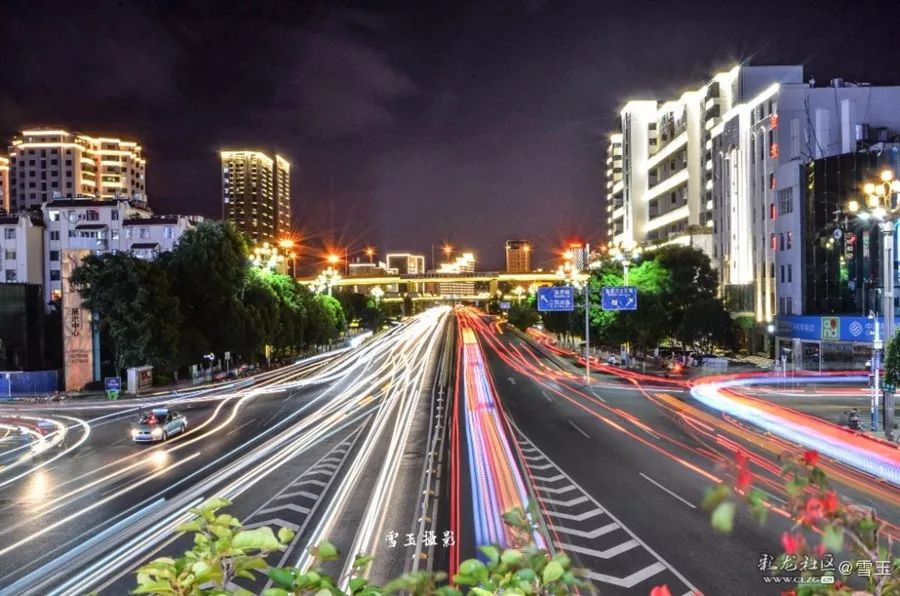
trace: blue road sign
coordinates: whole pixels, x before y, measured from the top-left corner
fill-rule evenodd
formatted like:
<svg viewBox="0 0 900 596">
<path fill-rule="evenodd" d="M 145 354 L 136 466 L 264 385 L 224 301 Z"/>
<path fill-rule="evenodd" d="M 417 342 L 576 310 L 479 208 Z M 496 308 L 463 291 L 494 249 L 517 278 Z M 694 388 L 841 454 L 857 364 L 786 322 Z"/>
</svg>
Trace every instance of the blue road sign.
<svg viewBox="0 0 900 596">
<path fill-rule="evenodd" d="M 512 304 L 508 301 L 501 301 L 499 304 L 500 309 L 503 310 L 510 310 Z"/>
<path fill-rule="evenodd" d="M 551 287 L 539 287 L 537 293 L 537 303 L 538 311 L 544 312 L 561 311 L 574 311 L 574 289 L 569 286 L 553 286 Z"/>
<path fill-rule="evenodd" d="M 613 287 L 602 287 L 602 308 L 605 310 L 617 311 L 624 310 L 636 310 L 638 301 L 637 292 L 637 288 L 633 286 L 617 286 Z"/>
<path fill-rule="evenodd" d="M 121 391 L 121 377 L 107 377 L 104 379 L 105 383 L 105 389 L 108 391 Z"/>
</svg>

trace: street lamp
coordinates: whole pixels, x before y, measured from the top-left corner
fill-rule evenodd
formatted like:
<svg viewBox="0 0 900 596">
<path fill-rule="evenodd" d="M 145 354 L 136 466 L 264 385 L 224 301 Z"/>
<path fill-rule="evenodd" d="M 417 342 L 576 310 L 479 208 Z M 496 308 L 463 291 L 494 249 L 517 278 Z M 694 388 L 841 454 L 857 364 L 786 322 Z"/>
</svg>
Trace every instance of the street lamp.
<svg viewBox="0 0 900 596">
<path fill-rule="evenodd" d="M 333 266 L 329 266 L 316 278 L 315 285 L 317 293 L 321 293 L 327 290 L 329 296 L 332 296 L 332 287 L 342 279 L 340 273 Z"/>
<path fill-rule="evenodd" d="M 857 215 L 863 222 L 872 219 L 878 222 L 882 237 L 882 313 L 884 318 L 881 335 L 888 344 L 894 339 L 895 328 L 894 321 L 894 289 L 895 283 L 893 245 L 894 226 L 900 212 L 900 180 L 896 179 L 893 170 L 885 169 L 880 174 L 878 181 L 865 183 L 862 190 L 866 198 L 863 205 L 857 200 L 850 200 L 847 206 L 850 213 Z M 890 441 L 893 437 L 893 392 L 884 391 L 885 433 Z M 878 349 L 873 342 L 873 367 L 878 366 Z M 877 414 L 873 419 L 873 431 L 877 423 Z"/>
<path fill-rule="evenodd" d="M 512 291 L 512 293 L 516 296 L 517 300 L 517 305 L 519 305 L 520 304 L 522 295 L 525 293 L 525 289 L 521 286 L 516 286 Z"/>
<path fill-rule="evenodd" d="M 370 265 L 372 262 L 373 264 L 373 258 L 375 254 L 375 249 L 371 247 L 367 247 L 364 251 L 367 256 L 368 256 Z"/>
<path fill-rule="evenodd" d="M 577 289 L 584 288 L 585 330 L 584 336 L 585 342 L 584 352 L 585 364 L 585 383 L 590 384 L 590 338 L 589 329 L 590 297 L 590 273 L 584 274 L 578 270 L 573 261 L 574 256 L 573 251 L 569 250 L 564 253 L 565 262 L 557 269 L 557 276 L 561 278 Z M 583 248 L 584 254 L 584 263 L 587 264 L 590 252 L 589 244 L 585 244 Z"/>
<path fill-rule="evenodd" d="M 609 253 L 615 261 L 619 262 L 623 266 L 624 280 L 623 285 L 627 286 L 629 283 L 629 269 L 632 263 L 639 257 L 642 252 L 642 248 L 633 241 L 627 241 L 609 249 Z"/>
<path fill-rule="evenodd" d="M 261 269 L 265 269 L 271 271 L 277 270 L 279 266 L 284 260 L 284 256 L 280 254 L 277 247 L 271 245 L 267 242 L 263 242 L 262 244 L 254 248 L 251 258 L 253 265 Z"/>
<path fill-rule="evenodd" d="M 453 251 L 453 246 L 449 244 L 446 244 L 442 246 L 442 251 L 444 254 L 446 262 L 450 262 L 449 261 Z"/>
<path fill-rule="evenodd" d="M 374 299 L 376 307 L 378 307 L 380 300 L 384 295 L 384 290 L 379 286 L 374 286 L 370 291 L 370 293 Z"/>
<path fill-rule="evenodd" d="M 284 238 L 278 241 L 278 247 L 285 251 L 290 263 L 290 271 L 291 277 L 296 277 L 295 267 L 296 253 L 294 250 L 297 244 L 293 239 L 288 238 Z"/>
</svg>

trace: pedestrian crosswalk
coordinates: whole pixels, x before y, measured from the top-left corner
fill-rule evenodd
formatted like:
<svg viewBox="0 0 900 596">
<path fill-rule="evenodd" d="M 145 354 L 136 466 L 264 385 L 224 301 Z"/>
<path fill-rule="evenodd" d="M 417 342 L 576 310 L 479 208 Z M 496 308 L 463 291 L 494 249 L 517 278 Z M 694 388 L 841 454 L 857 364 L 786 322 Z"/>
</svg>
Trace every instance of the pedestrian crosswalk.
<svg viewBox="0 0 900 596">
<path fill-rule="evenodd" d="M 652 586 L 665 584 L 674 595 L 699 593 L 696 588 L 577 483 L 516 428 L 516 436 L 533 486 L 542 509 L 546 514 L 548 532 L 555 548 L 567 553 L 602 594 L 647 594 Z"/>
</svg>

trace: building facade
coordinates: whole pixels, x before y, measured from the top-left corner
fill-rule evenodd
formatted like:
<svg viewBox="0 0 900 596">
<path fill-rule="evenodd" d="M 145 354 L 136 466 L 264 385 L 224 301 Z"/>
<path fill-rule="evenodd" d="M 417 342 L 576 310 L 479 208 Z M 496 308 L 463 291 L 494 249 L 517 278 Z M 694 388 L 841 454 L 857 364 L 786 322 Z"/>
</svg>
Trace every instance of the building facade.
<svg viewBox="0 0 900 596">
<path fill-rule="evenodd" d="M 799 209 L 803 166 L 815 159 L 853 150 L 866 131 L 891 129 L 900 115 L 900 88 L 848 84 L 837 78 L 827 87 L 804 81 L 801 66 L 740 66 L 714 76 L 707 84 L 671 102 L 630 101 L 622 111 L 620 129 L 610 136 L 608 163 L 608 223 L 611 245 L 632 240 L 649 245 L 676 242 L 697 246 L 709 254 L 719 274 L 720 292 L 732 312 L 753 322 L 749 338 L 751 351 L 772 352 L 774 346 L 769 328 L 778 312 L 799 312 L 802 299 L 792 287 L 800 283 Z"/>
<path fill-rule="evenodd" d="M 425 273 L 425 256 L 409 253 L 388 253 L 385 257 L 386 268 L 394 270 L 400 275 L 415 274 L 421 274 Z"/>
<path fill-rule="evenodd" d="M 505 243 L 506 273 L 526 273 L 531 271 L 531 246 L 526 240 L 507 240 Z"/>
<path fill-rule="evenodd" d="M 462 273 L 474 273 L 475 269 L 475 258 L 473 253 L 463 253 L 452 262 L 448 263 L 442 263 L 435 274 L 451 276 Z M 439 293 L 444 296 L 459 297 L 469 297 L 475 295 L 475 286 L 474 282 L 464 281 L 439 282 Z"/>
<path fill-rule="evenodd" d="M 259 151 L 235 150 L 221 152 L 223 207 L 224 220 L 232 221 L 245 234 L 255 242 L 276 242 L 278 238 L 289 234 L 291 229 L 290 163 L 279 155 L 271 156 Z"/>
<path fill-rule="evenodd" d="M 23 131 L 12 140 L 9 150 L 9 212 L 38 208 L 45 202 L 58 198 L 84 196 L 100 199 L 126 198 L 146 201 L 146 165 L 141 146 L 136 142 L 109 137 L 95 136 L 58 129 L 33 129 Z"/>
<path fill-rule="evenodd" d="M 0 155 L 0 207 L 7 215 L 10 211 L 9 166 L 9 158 Z"/>
<path fill-rule="evenodd" d="M 44 234 L 45 230 L 43 220 L 31 214 L 22 214 L 0 217 L 0 257 L 2 257 L 2 274 L 0 274 L 0 282 L 7 283 L 43 284 Z"/>
</svg>

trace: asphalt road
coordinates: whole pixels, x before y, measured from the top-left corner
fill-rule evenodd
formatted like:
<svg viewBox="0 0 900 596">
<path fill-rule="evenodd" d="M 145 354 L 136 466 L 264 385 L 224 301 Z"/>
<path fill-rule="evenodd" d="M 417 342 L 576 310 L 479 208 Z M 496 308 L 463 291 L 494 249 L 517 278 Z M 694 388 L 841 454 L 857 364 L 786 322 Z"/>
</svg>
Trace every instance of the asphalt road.
<svg viewBox="0 0 900 596">
<path fill-rule="evenodd" d="M 705 488 L 729 476 L 724 463 L 732 460 L 737 445 L 751 455 L 751 468 L 775 505 L 784 501 L 777 476 L 777 455 L 784 450 L 799 452 L 799 448 L 701 407 L 682 391 L 657 387 L 650 390 L 608 375 L 596 374 L 590 387 L 568 371 L 561 370 L 520 336 L 490 325 L 492 319 L 482 318 L 479 334 L 496 387 L 525 465 L 548 521 L 552 541 L 584 567 L 601 594 L 646 594 L 653 585 L 667 584 L 673 594 L 683 594 L 695 589 L 707 594 L 779 594 L 782 588 L 767 586 L 756 566 L 762 553 L 780 553 L 779 536 L 790 527 L 786 519 L 773 514 L 764 528 L 741 512 L 730 535 L 719 534 L 711 528 L 709 514 L 700 507 Z M 899 494 L 891 487 L 829 461 L 826 468 L 842 495 L 856 502 L 876 507 L 896 533 Z"/>
<path fill-rule="evenodd" d="M 376 552 L 388 523 L 409 529 L 416 519 L 404 519 L 417 505 L 391 509 L 391 501 L 416 501 L 424 458 L 421 445 L 430 426 L 429 405 L 448 318 L 446 310 L 417 317 L 331 362 L 289 367 L 233 386 L 158 398 L 187 415 L 188 432 L 156 445 L 133 444 L 128 433 L 137 413 L 128 402 L 62 406 L 50 411 L 30 407 L 5 409 L 0 415 L 45 417 L 68 421 L 71 427 L 64 444 L 35 457 L 24 457 L 17 466 L 0 469 L 0 594 L 125 593 L 134 587 L 133 569 L 153 556 L 179 554 L 189 544 L 172 530 L 189 517 L 188 508 L 216 495 L 232 499 L 230 511 L 249 525 L 288 526 L 299 533 L 280 563 L 303 566 L 307 544 L 328 538 L 346 552 Z M 390 576 L 403 571 L 407 556 L 383 557 L 388 566 L 373 569 Z"/>
</svg>

